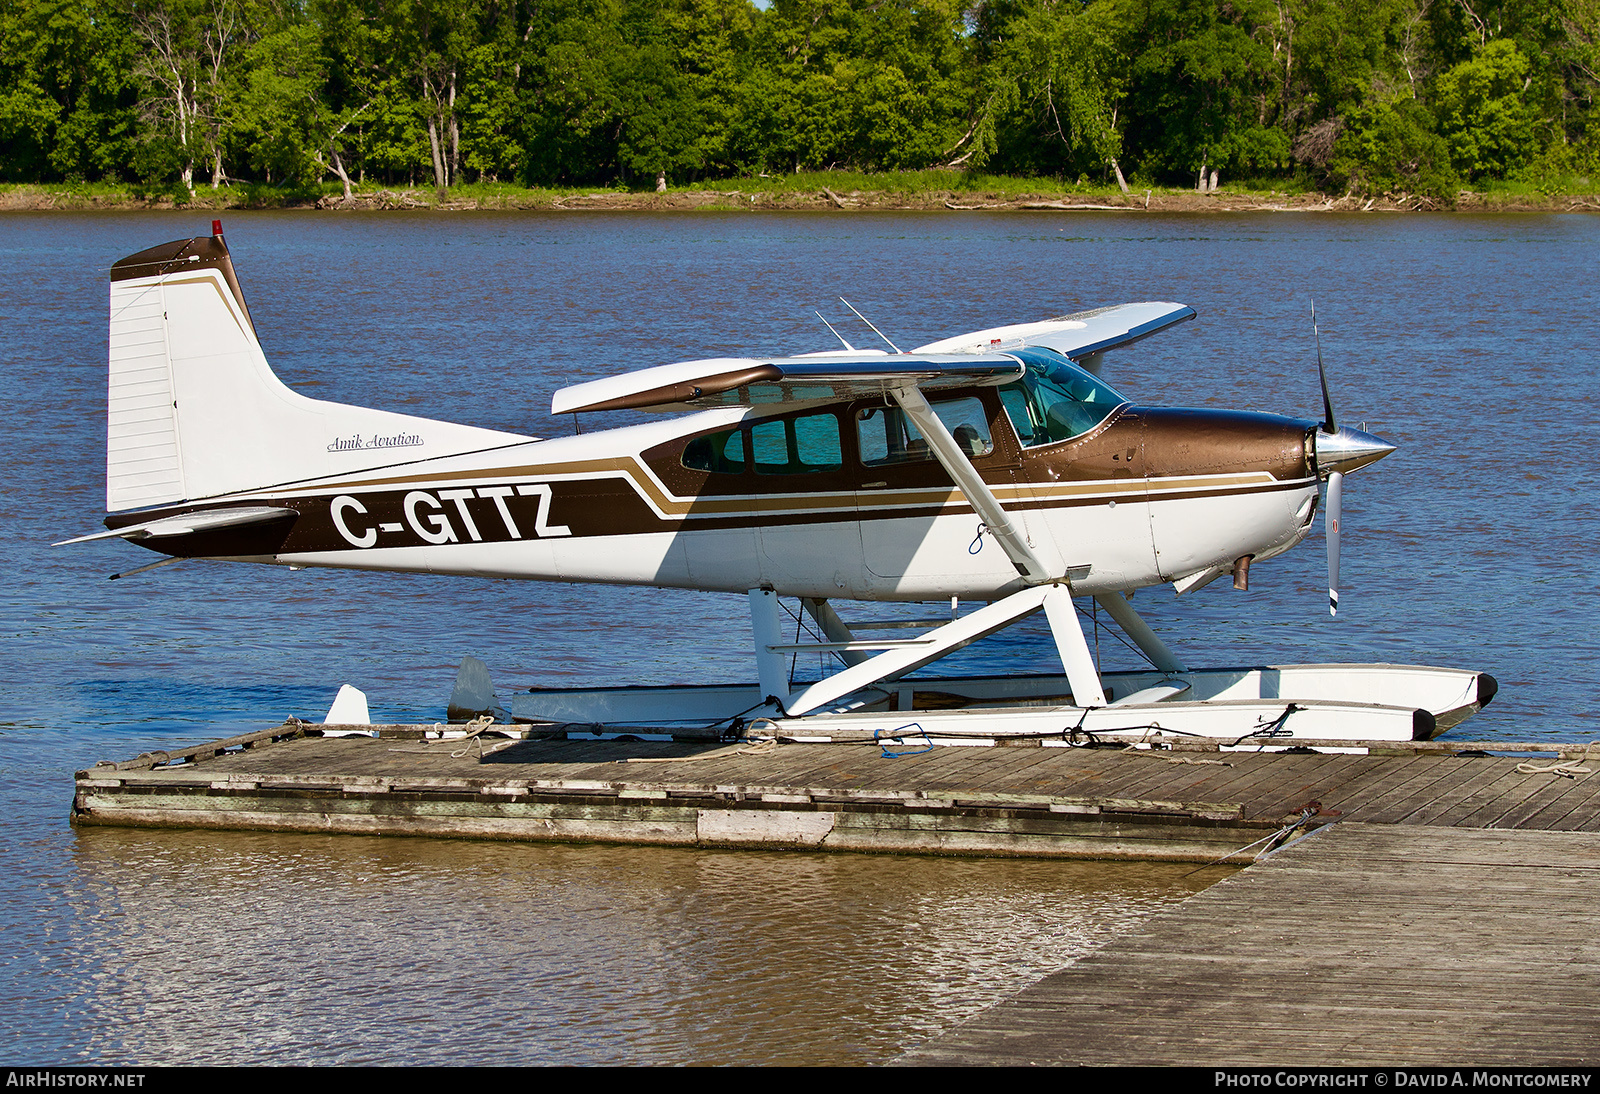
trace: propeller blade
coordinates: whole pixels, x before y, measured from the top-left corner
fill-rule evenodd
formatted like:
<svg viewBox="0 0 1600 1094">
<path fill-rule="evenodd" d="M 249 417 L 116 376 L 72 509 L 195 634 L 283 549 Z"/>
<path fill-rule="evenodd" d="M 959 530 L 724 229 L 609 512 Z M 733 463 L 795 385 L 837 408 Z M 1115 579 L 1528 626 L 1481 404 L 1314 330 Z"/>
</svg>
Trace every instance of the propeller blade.
<svg viewBox="0 0 1600 1094">
<path fill-rule="evenodd" d="M 1325 514 L 1328 561 L 1328 576 L 1330 616 L 1336 616 L 1339 596 L 1340 536 L 1343 472 L 1335 471 L 1328 476 Z"/>
<path fill-rule="evenodd" d="M 1325 416 L 1322 428 L 1323 432 L 1332 434 L 1337 431 L 1320 344 L 1320 332 L 1317 324 L 1314 297 L 1311 302 L 1311 317 L 1313 322 L 1314 336 L 1316 345 L 1317 359 Z"/>
</svg>

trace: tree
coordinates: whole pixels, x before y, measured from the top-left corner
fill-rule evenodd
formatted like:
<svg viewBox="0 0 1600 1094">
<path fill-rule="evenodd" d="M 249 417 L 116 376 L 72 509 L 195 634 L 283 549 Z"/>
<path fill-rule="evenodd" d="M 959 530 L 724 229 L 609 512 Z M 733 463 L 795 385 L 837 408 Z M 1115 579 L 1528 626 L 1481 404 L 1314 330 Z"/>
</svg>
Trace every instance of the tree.
<svg viewBox="0 0 1600 1094">
<path fill-rule="evenodd" d="M 1131 61 L 1125 139 L 1148 171 L 1184 179 L 1209 166 L 1234 171 L 1249 169 L 1279 170 L 1288 162 L 1290 147 L 1286 132 L 1272 123 L 1274 72 L 1272 49 L 1254 33 L 1276 17 L 1276 8 L 1263 0 L 1247 0 L 1239 6 L 1221 6 L 1206 0 L 1123 0 L 1120 19 L 1139 46 Z"/>
<path fill-rule="evenodd" d="M 1031 0 L 1014 10 L 1010 19 L 992 32 L 1000 41 L 988 68 L 990 75 L 986 105 L 1004 115 L 1020 110 L 1021 116 L 1008 122 L 1003 155 L 1006 164 L 1030 171 L 1064 170 L 1075 175 L 1086 168 L 1111 170 L 1125 193 L 1127 189 L 1119 161 L 1123 138 L 1118 127 L 1118 109 L 1126 90 L 1124 74 L 1128 67 L 1113 6 L 1105 1 L 1084 5 L 1068 0 Z"/>
<path fill-rule="evenodd" d="M 1452 165 L 1449 144 L 1437 133 L 1434 116 L 1416 99 L 1402 98 L 1359 108 L 1348 115 L 1344 131 L 1338 137 L 1332 164 L 1332 177 L 1358 192 L 1377 193 L 1404 191 L 1453 202 L 1459 184 Z"/>
<path fill-rule="evenodd" d="M 1531 84 L 1530 65 L 1512 41 L 1501 39 L 1488 42 L 1478 55 L 1451 68 L 1438 78 L 1435 95 L 1440 131 L 1449 144 L 1454 165 L 1465 176 L 1474 180 L 1489 175 L 1500 176 L 1532 159 L 1540 149 L 1532 111 L 1522 97 Z"/>
<path fill-rule="evenodd" d="M 213 188 L 220 186 L 225 176 L 223 163 L 224 131 L 230 107 L 229 98 L 237 75 L 233 67 L 250 40 L 252 27 L 236 0 L 154 0 L 134 7 L 132 26 L 139 53 L 134 72 L 146 87 L 139 103 L 147 140 L 163 143 L 168 157 L 175 161 L 182 184 L 192 196 L 195 164 L 202 159 L 210 162 Z"/>
<path fill-rule="evenodd" d="M 3 0 L 0 4 L 0 176 L 28 181 L 68 178 L 85 179 L 119 175 L 131 160 L 131 142 L 137 126 L 137 95 L 133 78 L 134 51 L 126 11 L 112 0 Z"/>
</svg>

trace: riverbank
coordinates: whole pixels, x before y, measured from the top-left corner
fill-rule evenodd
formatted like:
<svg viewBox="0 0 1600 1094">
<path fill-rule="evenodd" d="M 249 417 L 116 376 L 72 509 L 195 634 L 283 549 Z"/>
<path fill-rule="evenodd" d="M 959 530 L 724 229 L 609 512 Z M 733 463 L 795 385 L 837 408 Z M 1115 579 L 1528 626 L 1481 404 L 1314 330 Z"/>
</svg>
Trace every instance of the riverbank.
<svg viewBox="0 0 1600 1094">
<path fill-rule="evenodd" d="M 347 198 L 339 187 L 200 186 L 191 197 L 107 184 L 19 184 L 0 186 L 0 212 L 280 209 L 331 211 L 726 211 L 740 209 L 763 211 L 1101 211 L 1178 213 L 1283 212 L 1547 212 L 1600 211 L 1600 192 L 1549 192 L 1503 185 L 1487 191 L 1460 191 L 1452 203 L 1405 192 L 1372 197 L 1223 187 L 1208 193 L 1176 188 L 1144 188 L 1127 192 L 1048 184 L 1055 180 L 985 179 L 994 185 L 971 189 L 947 184 L 961 179 L 952 171 L 882 176 L 817 174 L 733 180 L 657 192 L 610 189 L 536 189 L 493 183 L 465 184 L 442 192 L 423 188 L 358 187 Z"/>
</svg>

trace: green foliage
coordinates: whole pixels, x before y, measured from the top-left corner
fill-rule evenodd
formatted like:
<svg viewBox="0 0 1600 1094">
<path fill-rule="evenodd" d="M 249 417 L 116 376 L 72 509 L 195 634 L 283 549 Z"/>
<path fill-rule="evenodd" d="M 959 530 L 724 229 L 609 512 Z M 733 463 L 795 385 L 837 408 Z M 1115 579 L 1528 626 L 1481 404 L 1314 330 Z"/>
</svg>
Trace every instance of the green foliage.
<svg viewBox="0 0 1600 1094">
<path fill-rule="evenodd" d="M 1531 82 L 1529 63 L 1512 41 L 1502 39 L 1489 42 L 1477 56 L 1453 66 L 1438 79 L 1435 91 L 1440 133 L 1449 145 L 1454 166 L 1469 179 L 1503 174 L 1528 162 L 1539 151 L 1533 113 L 1523 97 Z"/>
<path fill-rule="evenodd" d="M 1124 10 L 1141 45 L 1130 68 L 1129 136 L 1141 149 L 1146 167 L 1168 177 L 1192 177 L 1201 166 L 1233 170 L 1288 167 L 1289 141 L 1286 133 L 1269 123 L 1275 69 L 1271 35 L 1263 24 L 1276 7 L 1233 11 L 1207 0 L 1130 0 Z"/>
<path fill-rule="evenodd" d="M 326 138 L 328 111 L 320 95 L 326 80 L 326 66 L 319 29 L 310 24 L 289 25 L 258 40 L 251 48 L 245 75 L 229 105 L 233 142 L 252 166 L 278 181 L 304 184 L 316 181 L 324 173 L 317 157 Z"/>
<path fill-rule="evenodd" d="M 1460 183 L 1451 165 L 1450 148 L 1436 130 L 1432 115 L 1416 100 L 1403 99 L 1354 110 L 1346 119 L 1346 129 L 1339 137 L 1332 171 L 1334 179 L 1343 179 L 1352 192 L 1375 194 L 1401 191 L 1453 202 Z"/>
<path fill-rule="evenodd" d="M 1123 74 L 1129 65 L 1114 5 L 1104 0 L 1084 6 L 1039 0 L 1026 0 L 997 37 L 987 107 L 1002 117 L 1003 138 L 993 140 L 998 163 L 1035 172 L 1062 172 L 1073 175 L 1089 169 L 1099 177 L 1122 151 L 1123 139 L 1117 123 L 1119 107 L 1127 90 Z M 976 167 L 990 161 L 990 150 L 979 145 L 970 161 Z"/>
<path fill-rule="evenodd" d="M 1600 0 L 1375 0 L 1356 6 L 1333 0 L 774 0 L 759 9 L 752 0 L 0 0 L 0 181 L 133 180 L 183 197 L 232 182 L 315 188 L 343 170 L 356 182 L 448 188 L 506 180 L 539 185 L 682 185 L 734 176 L 818 171 L 914 171 L 945 166 L 1110 183 L 1118 172 L 1153 185 L 1193 186 L 1202 167 L 1239 179 L 1450 195 L 1461 182 L 1578 176 L 1599 138 Z"/>
<path fill-rule="evenodd" d="M 130 140 L 136 123 L 132 82 L 133 53 L 126 12 L 105 0 L 3 0 L 0 4 L 0 149 L 0 177 L 22 180 L 93 179 L 116 173 L 128 164 Z"/>
</svg>

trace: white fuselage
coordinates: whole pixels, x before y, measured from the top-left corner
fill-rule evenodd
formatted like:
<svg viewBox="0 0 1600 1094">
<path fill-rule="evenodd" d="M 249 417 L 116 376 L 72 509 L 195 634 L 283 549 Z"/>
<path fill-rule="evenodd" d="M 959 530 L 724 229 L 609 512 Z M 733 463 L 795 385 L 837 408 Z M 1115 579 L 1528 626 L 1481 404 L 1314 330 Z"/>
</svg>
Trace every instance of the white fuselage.
<svg viewBox="0 0 1600 1094">
<path fill-rule="evenodd" d="M 786 595 L 869 600 L 988 599 L 1022 587 L 1016 569 L 954 486 L 913 489 L 839 489 L 706 497 L 676 495 L 642 454 L 664 442 L 761 415 L 751 410 L 716 410 L 640 426 L 527 443 L 215 499 L 214 506 L 293 502 L 309 527 L 325 514 L 323 544 L 297 548 L 297 533 L 278 552 L 227 556 L 256 562 L 558 581 L 649 585 L 735 592 L 766 586 Z M 1316 500 L 1316 479 L 1281 484 L 1264 471 L 1044 484 L 1021 482 L 992 483 L 996 496 L 1015 514 L 1037 556 L 1081 593 L 1096 593 L 1147 586 L 1230 563 L 1239 556 L 1270 557 L 1304 539 Z"/>
</svg>

